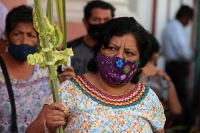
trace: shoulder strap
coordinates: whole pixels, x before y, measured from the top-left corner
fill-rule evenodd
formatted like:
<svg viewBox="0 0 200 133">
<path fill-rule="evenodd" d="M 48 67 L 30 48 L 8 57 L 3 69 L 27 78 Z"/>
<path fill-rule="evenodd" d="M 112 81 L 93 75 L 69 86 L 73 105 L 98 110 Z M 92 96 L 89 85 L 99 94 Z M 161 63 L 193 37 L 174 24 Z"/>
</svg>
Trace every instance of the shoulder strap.
<svg viewBox="0 0 200 133">
<path fill-rule="evenodd" d="M 18 131 L 16 119 L 16 110 L 14 97 L 12 89 L 12 87 L 9 76 L 7 70 L 7 69 L 3 60 L 1 56 L 0 57 L 0 62 L 2 70 L 5 80 L 9 96 L 11 105 L 11 107 L 12 111 L 11 109 L 12 114 L 11 116 L 12 118 L 11 131 L 17 133 Z"/>
</svg>

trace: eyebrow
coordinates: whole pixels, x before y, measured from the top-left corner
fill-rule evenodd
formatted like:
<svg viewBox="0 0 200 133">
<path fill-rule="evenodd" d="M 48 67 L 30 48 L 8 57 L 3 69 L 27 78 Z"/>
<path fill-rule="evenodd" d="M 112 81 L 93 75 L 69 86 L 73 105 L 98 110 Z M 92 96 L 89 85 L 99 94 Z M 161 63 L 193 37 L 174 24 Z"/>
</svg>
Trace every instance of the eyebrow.
<svg viewBox="0 0 200 133">
<path fill-rule="evenodd" d="M 113 46 L 119 47 L 119 45 L 112 43 L 108 43 L 113 45 L 115 45 Z"/>
<path fill-rule="evenodd" d="M 111 17 L 104 17 L 104 19 L 111 19 Z"/>
<path fill-rule="evenodd" d="M 137 51 L 131 48 L 125 48 L 125 50 L 131 50 L 135 52 Z M 120 47 L 118 45 L 113 43 L 108 43 L 113 45 L 115 45 L 113 46 Z"/>
<path fill-rule="evenodd" d="M 26 32 L 29 34 L 36 34 L 38 33 L 30 32 Z"/>
<path fill-rule="evenodd" d="M 25 33 L 24 31 L 23 31 L 17 30 L 14 32 Z M 25 32 L 28 34 L 36 34 L 33 32 Z"/>
<path fill-rule="evenodd" d="M 134 52 L 138 52 L 136 50 L 129 48 L 125 48 L 125 50 L 133 51 Z"/>
</svg>

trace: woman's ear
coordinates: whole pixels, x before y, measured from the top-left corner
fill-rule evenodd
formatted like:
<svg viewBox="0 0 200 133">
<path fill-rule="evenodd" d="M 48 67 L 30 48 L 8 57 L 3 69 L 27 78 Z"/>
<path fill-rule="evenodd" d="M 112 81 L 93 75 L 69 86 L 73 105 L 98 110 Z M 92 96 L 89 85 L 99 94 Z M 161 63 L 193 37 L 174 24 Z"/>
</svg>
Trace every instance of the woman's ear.
<svg viewBox="0 0 200 133">
<path fill-rule="evenodd" d="M 4 33 L 6 41 L 8 41 L 8 35 L 6 31 L 4 31 Z"/>
<path fill-rule="evenodd" d="M 9 41 L 8 36 L 8 35 L 6 31 L 4 31 L 5 39 L 6 47 L 8 48 L 9 44 L 8 41 L 9 43 L 8 39 Z"/>
<path fill-rule="evenodd" d="M 158 53 L 154 53 L 151 58 L 152 59 L 150 59 L 153 64 L 156 65 L 159 55 Z"/>
</svg>

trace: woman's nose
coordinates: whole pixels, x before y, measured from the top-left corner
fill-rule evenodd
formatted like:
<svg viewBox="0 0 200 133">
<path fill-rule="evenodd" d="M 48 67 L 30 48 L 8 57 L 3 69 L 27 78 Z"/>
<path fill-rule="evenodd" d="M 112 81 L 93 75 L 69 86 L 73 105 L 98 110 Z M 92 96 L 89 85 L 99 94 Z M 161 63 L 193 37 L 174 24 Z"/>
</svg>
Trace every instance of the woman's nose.
<svg viewBox="0 0 200 133">
<path fill-rule="evenodd" d="M 24 44 L 28 44 L 28 38 L 25 34 L 22 39 L 22 43 Z"/>
<path fill-rule="evenodd" d="M 119 50 L 116 55 L 116 56 L 124 59 L 124 54 L 122 50 Z"/>
</svg>

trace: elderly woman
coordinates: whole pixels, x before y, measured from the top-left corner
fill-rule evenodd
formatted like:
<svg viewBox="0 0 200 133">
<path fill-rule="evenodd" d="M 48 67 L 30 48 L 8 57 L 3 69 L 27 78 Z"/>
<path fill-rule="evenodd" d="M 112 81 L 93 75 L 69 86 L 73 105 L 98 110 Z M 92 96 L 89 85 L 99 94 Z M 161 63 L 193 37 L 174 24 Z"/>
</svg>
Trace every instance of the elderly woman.
<svg viewBox="0 0 200 133">
<path fill-rule="evenodd" d="M 37 117 L 43 106 L 45 99 L 51 95 L 51 89 L 48 84 L 48 74 L 46 69 L 40 69 L 39 65 L 29 66 L 27 62 L 27 55 L 32 54 L 36 51 L 36 47 L 38 43 L 38 37 L 36 31 L 33 26 L 32 12 L 32 8 L 24 5 L 11 9 L 6 18 L 6 32 L 5 36 L 8 43 L 8 51 L 0 56 L 0 118 L 0 132 L 5 133 L 15 132 L 24 133 L 28 125 Z"/>
<path fill-rule="evenodd" d="M 91 72 L 66 80 L 59 88 L 59 94 L 60 104 L 52 103 L 52 97 L 48 98 L 40 114 L 34 122 L 27 128 L 26 133 L 38 133 L 49 132 L 54 133 L 57 126 L 64 126 L 65 132 L 89 132 L 93 133 L 106 132 L 132 132 L 137 133 L 141 132 L 150 133 L 152 132 L 163 133 L 163 129 L 165 121 L 165 118 L 162 105 L 154 92 L 147 86 L 139 82 L 140 68 L 144 67 L 148 61 L 150 46 L 147 33 L 141 25 L 132 17 L 123 17 L 110 20 L 104 23 L 99 32 L 98 41 L 94 48 L 94 58 L 89 61 L 88 68 Z"/>
</svg>

